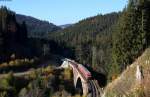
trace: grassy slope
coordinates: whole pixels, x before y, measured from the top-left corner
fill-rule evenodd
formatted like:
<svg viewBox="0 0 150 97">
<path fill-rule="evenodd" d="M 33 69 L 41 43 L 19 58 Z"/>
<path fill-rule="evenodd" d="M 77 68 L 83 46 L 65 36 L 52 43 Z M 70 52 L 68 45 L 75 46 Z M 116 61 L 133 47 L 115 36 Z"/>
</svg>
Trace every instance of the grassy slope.
<svg viewBox="0 0 150 97">
<path fill-rule="evenodd" d="M 141 97 L 150 97 L 150 48 L 148 48 L 142 55 L 142 56 L 135 60 L 135 62 L 128 67 L 127 68 L 121 75 L 120 77 L 119 77 L 107 86 L 104 91 L 105 91 L 105 97 L 123 97 L 121 96 L 126 97 L 134 97 L 136 96 L 132 94 L 136 94 L 137 95 L 136 93 L 139 90 L 137 83 L 135 73 L 136 75 L 136 68 L 137 64 L 141 66 L 142 66 L 143 75 L 144 77 L 142 81 L 142 85 L 139 86 L 142 86 L 141 90 L 144 94 L 145 95 Z M 142 96 L 138 96 L 136 97 L 140 97 Z"/>
</svg>

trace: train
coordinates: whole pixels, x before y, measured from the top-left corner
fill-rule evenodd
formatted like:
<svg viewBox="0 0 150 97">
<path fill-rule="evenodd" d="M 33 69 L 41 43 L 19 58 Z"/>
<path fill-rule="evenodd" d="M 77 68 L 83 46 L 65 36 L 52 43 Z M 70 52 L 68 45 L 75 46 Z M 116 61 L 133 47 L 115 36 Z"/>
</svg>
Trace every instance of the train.
<svg viewBox="0 0 150 97">
<path fill-rule="evenodd" d="M 76 69 L 77 67 L 86 78 L 87 79 L 93 78 L 92 77 L 91 72 L 85 67 L 81 64 L 79 64 L 73 60 L 71 60 L 66 58 L 61 61 L 67 61 L 71 63 Z"/>
<path fill-rule="evenodd" d="M 86 78 L 86 79 L 90 79 L 92 76 L 90 71 L 81 64 L 78 64 L 78 68 L 81 72 Z"/>
</svg>

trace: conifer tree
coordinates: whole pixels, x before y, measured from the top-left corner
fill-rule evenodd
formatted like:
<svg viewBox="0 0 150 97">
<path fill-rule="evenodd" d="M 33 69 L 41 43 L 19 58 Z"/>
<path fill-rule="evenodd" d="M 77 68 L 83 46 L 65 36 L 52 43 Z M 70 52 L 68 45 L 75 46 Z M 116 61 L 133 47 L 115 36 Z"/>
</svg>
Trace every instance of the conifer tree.
<svg viewBox="0 0 150 97">
<path fill-rule="evenodd" d="M 123 14 L 120 19 L 118 23 L 114 33 L 113 34 L 113 54 L 112 52 L 113 60 L 113 65 L 118 66 L 120 70 L 117 71 L 121 71 L 125 69 L 127 65 L 128 65 L 138 57 L 144 50 L 148 41 L 148 37 L 149 31 L 147 30 L 149 30 L 148 26 L 149 26 L 148 22 L 149 22 L 148 18 L 149 18 L 148 6 L 145 6 L 149 3 L 145 1 L 147 0 L 129 0 L 129 4 L 128 4 L 127 8 L 124 9 Z"/>
</svg>

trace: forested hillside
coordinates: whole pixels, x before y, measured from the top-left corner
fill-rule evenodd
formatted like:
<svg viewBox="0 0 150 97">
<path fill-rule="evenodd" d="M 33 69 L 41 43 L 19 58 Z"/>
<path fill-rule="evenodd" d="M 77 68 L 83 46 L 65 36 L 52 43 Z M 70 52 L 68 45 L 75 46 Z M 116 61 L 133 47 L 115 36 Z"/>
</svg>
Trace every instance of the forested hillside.
<svg viewBox="0 0 150 97">
<path fill-rule="evenodd" d="M 23 22 L 20 24 L 18 24 L 15 17 L 15 13 L 14 13 L 6 8 L 7 7 L 1 7 L 0 10 L 0 61 L 4 60 L 2 59 L 7 59 L 7 56 L 9 56 L 14 53 L 18 55 L 19 56 L 23 56 L 28 55 L 26 56 L 30 55 L 30 52 L 28 48 L 25 48 L 26 45 L 27 47 L 27 31 L 26 24 L 27 23 Z"/>
<path fill-rule="evenodd" d="M 150 1 L 148 0 L 129 0 L 129 2 L 127 8 L 125 8 L 121 17 L 115 28 L 115 32 L 113 34 L 113 51 L 112 55 L 113 61 L 112 67 L 111 69 L 113 73 L 120 73 L 139 56 L 142 54 L 146 47 L 147 48 L 150 44 L 150 10 Z"/>
<path fill-rule="evenodd" d="M 67 52 L 72 56 L 78 61 L 81 63 L 89 65 L 89 66 L 92 65 L 92 67 L 96 70 L 101 72 L 107 74 L 109 65 L 111 62 L 111 57 L 112 39 L 112 31 L 113 25 L 115 25 L 121 13 L 109 13 L 111 14 L 101 15 L 96 15 L 98 16 L 88 18 L 84 20 L 80 21 L 72 26 L 60 31 L 54 33 L 50 33 L 49 35 L 49 39 L 55 40 L 57 43 L 63 46 L 65 45 L 73 50 L 70 50 L 73 52 Z M 64 56 L 67 57 L 69 56 Z"/>
<path fill-rule="evenodd" d="M 149 26 L 150 20 L 150 8 L 149 6 L 150 4 L 148 0 L 129 0 L 127 7 L 120 13 L 112 13 L 104 15 L 96 15 L 98 16 L 88 18 L 77 23 L 73 26 L 57 32 L 49 34 L 49 39 L 55 40 L 56 43 L 61 47 L 61 46 L 65 46 L 71 49 L 71 51 L 66 53 L 71 54 L 71 55 L 74 59 L 93 68 L 95 70 L 110 76 L 109 78 L 113 77 L 111 76 L 116 76 L 122 72 L 127 66 L 127 65 L 132 63 L 136 58 L 142 54 L 144 50 L 148 47 L 150 43 L 149 39 L 150 35 L 149 33 L 150 29 L 150 24 Z"/>
<path fill-rule="evenodd" d="M 9 10 L 5 7 L 2 6 L 0 9 L 0 63 L 5 61 L 9 61 L 11 57 L 11 55 L 14 55 L 15 58 L 23 58 L 28 57 L 41 56 L 43 53 L 43 48 L 47 41 L 43 40 L 44 39 L 32 38 L 28 39 L 28 33 L 26 21 L 21 21 L 23 22 L 18 23 L 16 19 L 16 14 L 13 12 Z M 45 30 L 44 27 L 43 29 Z"/>
<path fill-rule="evenodd" d="M 21 14 L 16 14 L 16 19 L 18 23 L 23 23 L 21 22 L 25 21 L 27 25 L 28 35 L 30 37 L 45 38 L 46 37 L 48 32 L 54 32 L 61 29 L 61 27 L 60 27 L 48 22 L 49 21 L 43 21 L 30 16 L 20 15 Z"/>
</svg>

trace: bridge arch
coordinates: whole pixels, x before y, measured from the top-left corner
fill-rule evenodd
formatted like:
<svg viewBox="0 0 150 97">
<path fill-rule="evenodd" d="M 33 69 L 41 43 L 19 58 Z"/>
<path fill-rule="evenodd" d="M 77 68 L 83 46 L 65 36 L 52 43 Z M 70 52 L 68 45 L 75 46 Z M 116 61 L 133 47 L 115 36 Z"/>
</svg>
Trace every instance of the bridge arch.
<svg viewBox="0 0 150 97">
<path fill-rule="evenodd" d="M 74 61 L 69 59 L 65 59 L 64 58 L 63 63 L 60 68 L 72 68 L 73 72 L 74 85 L 78 91 L 78 88 L 80 92 L 78 92 L 82 95 L 83 93 L 83 95 L 87 95 L 88 91 L 88 82 L 84 75 L 82 74 L 78 67 L 78 63 L 77 63 Z"/>
<path fill-rule="evenodd" d="M 82 81 L 80 77 L 77 78 L 76 87 L 75 85 L 77 93 L 80 93 L 78 94 L 83 95 L 83 88 Z"/>
</svg>

